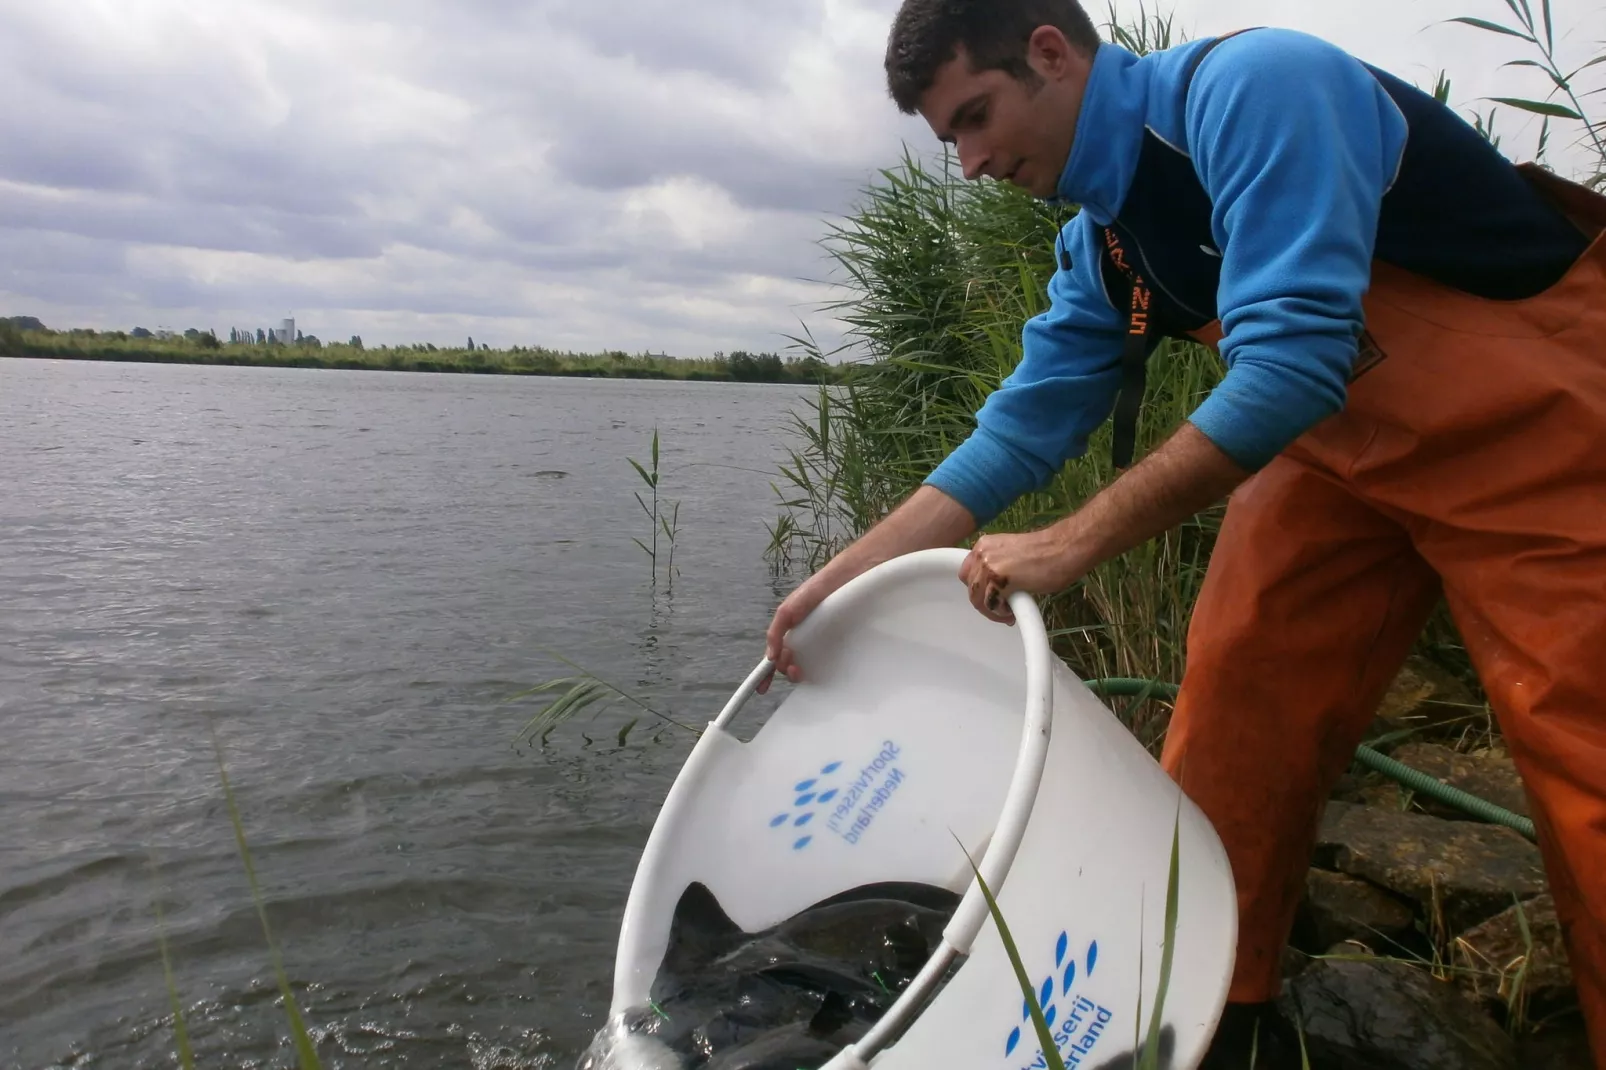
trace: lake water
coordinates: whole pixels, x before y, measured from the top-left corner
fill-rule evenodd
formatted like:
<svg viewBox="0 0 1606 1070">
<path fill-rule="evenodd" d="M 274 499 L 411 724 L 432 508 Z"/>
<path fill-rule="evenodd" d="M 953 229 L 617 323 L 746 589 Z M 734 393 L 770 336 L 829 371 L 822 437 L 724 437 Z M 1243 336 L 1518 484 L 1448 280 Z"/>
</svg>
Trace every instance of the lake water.
<svg viewBox="0 0 1606 1070">
<path fill-rule="evenodd" d="M 698 724 L 710 718 L 761 656 L 763 627 L 794 579 L 774 574 L 763 556 L 788 414 L 808 392 L 786 387 L 34 361 L 0 360 L 0 600 L 0 1065 L 23 1067 L 172 1067 L 176 1047 L 157 935 L 164 931 L 199 1067 L 293 1065 L 273 968 L 236 846 L 211 742 L 215 726 L 283 961 L 327 1066 L 570 1067 L 607 1010 L 616 928 L 641 844 L 692 739 L 672 728 L 654 743 L 646 720 L 619 745 L 624 709 L 558 729 L 545 749 L 513 746 L 535 703 L 509 698 L 580 663 L 664 711 Z M 646 463 L 654 424 L 661 430 L 664 495 L 681 500 L 673 589 L 652 585 L 647 557 L 630 539 L 648 534 L 628 456 Z"/>
</svg>

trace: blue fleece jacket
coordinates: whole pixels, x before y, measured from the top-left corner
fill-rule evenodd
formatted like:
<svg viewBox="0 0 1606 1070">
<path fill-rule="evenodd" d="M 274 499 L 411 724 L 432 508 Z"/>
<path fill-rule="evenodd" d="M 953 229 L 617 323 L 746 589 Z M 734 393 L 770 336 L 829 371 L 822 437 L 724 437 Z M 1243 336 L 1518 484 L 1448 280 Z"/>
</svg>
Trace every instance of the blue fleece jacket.
<svg viewBox="0 0 1606 1070">
<path fill-rule="evenodd" d="M 1103 44 L 1096 54 L 1057 198 L 1081 207 L 1061 235 L 1071 266 L 1058 269 L 1048 285 L 1050 307 L 1023 327 L 1023 359 L 977 413 L 978 427 L 926 480 L 964 505 L 983 526 L 1023 493 L 1044 487 L 1066 461 L 1085 452 L 1089 435 L 1110 415 L 1119 385 L 1126 312 L 1107 296 L 1100 271 L 1101 227 L 1119 216 L 1147 131 L 1188 156 L 1212 204 L 1211 230 L 1222 259 L 1216 311 L 1224 334 L 1220 349 L 1228 370 L 1223 381 L 1190 416 L 1190 421 L 1240 466 L 1257 470 L 1312 425 L 1342 408 L 1363 322 L 1361 301 L 1369 282 L 1381 201 L 1398 171 L 1407 136 L 1407 120 L 1368 69 L 1337 47 L 1300 32 L 1267 28 L 1220 42 L 1198 66 L 1183 109 L 1182 80 L 1201 41 L 1141 57 L 1114 44 Z"/>
</svg>

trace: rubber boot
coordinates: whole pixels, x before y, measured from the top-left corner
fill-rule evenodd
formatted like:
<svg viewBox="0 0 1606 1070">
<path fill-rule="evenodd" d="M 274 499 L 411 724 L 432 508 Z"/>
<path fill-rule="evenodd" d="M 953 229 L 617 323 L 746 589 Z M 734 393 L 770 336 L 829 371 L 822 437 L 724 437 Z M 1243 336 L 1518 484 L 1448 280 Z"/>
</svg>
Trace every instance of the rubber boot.
<svg viewBox="0 0 1606 1070">
<path fill-rule="evenodd" d="M 1275 1003 L 1227 1003 L 1211 1046 L 1198 1070 L 1301 1070 L 1302 1064 L 1299 1037 L 1293 1025 L 1279 1012 Z"/>
</svg>

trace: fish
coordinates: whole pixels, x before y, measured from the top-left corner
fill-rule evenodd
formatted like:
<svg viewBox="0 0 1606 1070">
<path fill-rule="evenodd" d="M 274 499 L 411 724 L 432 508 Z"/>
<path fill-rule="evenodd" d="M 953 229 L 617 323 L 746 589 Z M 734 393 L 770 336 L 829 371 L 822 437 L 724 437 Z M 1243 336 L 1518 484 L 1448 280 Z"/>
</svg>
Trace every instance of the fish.
<svg viewBox="0 0 1606 1070">
<path fill-rule="evenodd" d="M 787 1025 L 767 1031 L 748 1043 L 729 1051 L 716 1055 L 705 1064 L 707 1070 L 797 1070 L 801 1066 L 820 1067 L 846 1046 L 814 1031 L 808 1023 Z"/>
<path fill-rule="evenodd" d="M 731 919 L 709 888 L 695 881 L 684 890 L 672 915 L 669 939 L 646 1006 L 629 1009 L 607 1023 L 577 1063 L 576 1070 L 817 1070 L 846 1047 L 860 1040 L 927 963 L 960 901 L 959 894 L 929 885 L 891 882 L 864 886 L 822 901 L 758 933 L 747 932 Z M 1087 1070 L 1134 1070 L 1142 1060 L 1143 1045 L 1108 1055 Z M 1170 1070 L 1175 1060 L 1176 1030 L 1164 1023 L 1157 1037 L 1158 1070 Z"/>
<path fill-rule="evenodd" d="M 868 885 L 822 901 L 760 932 L 749 933 L 736 924 L 705 885 L 694 882 L 685 889 L 672 916 L 669 939 L 646 1007 L 629 1009 L 601 1029 L 575 1070 L 814 1070 L 863 1036 L 897 998 L 933 954 L 960 899 L 959 894 L 933 886 L 895 882 Z"/>
</svg>

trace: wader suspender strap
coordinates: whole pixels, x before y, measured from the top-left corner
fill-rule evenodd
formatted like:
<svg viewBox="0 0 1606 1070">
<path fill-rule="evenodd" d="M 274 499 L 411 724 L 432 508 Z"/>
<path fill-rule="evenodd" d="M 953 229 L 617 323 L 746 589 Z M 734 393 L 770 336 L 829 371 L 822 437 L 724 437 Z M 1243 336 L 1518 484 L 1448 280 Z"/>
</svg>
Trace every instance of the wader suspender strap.
<svg viewBox="0 0 1606 1070">
<path fill-rule="evenodd" d="M 1113 227 L 1103 227 L 1106 250 L 1114 266 L 1131 281 L 1127 333 L 1121 359 L 1121 380 L 1112 418 L 1112 461 L 1115 469 L 1123 470 L 1131 465 L 1135 449 L 1138 419 L 1146 386 L 1146 364 L 1156 333 L 1150 311 L 1152 291 L 1127 254 Z M 1223 41 L 1247 30 L 1237 30 L 1213 39 L 1202 46 L 1194 57 L 1183 81 L 1182 92 L 1183 107 L 1197 67 L 1211 50 Z"/>
<path fill-rule="evenodd" d="M 1112 461 L 1117 470 L 1125 469 L 1132 463 L 1138 418 L 1146 388 L 1146 368 L 1153 322 L 1149 314 L 1151 291 L 1142 276 L 1130 264 L 1118 237 L 1112 228 L 1104 227 L 1106 249 L 1116 267 L 1129 277 L 1131 284 L 1127 333 L 1121 358 L 1121 380 L 1113 415 Z"/>
</svg>

